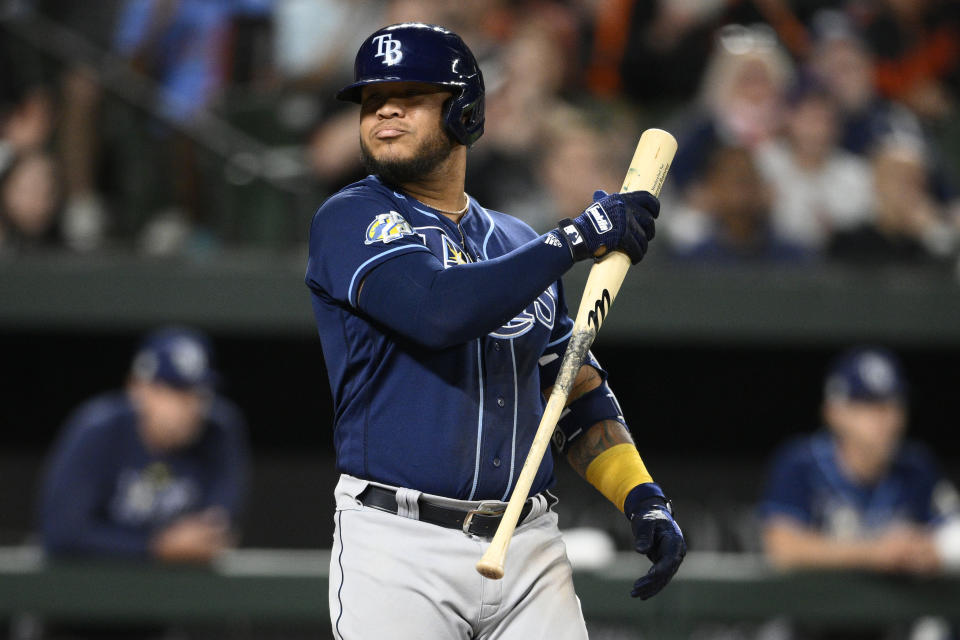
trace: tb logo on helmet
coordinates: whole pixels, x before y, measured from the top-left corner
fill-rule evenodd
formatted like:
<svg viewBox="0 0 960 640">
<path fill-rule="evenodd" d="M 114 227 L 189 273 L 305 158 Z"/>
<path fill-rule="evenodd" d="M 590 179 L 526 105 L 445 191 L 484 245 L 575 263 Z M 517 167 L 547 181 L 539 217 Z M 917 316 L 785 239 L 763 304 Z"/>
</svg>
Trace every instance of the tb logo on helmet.
<svg viewBox="0 0 960 640">
<path fill-rule="evenodd" d="M 392 39 L 391 34 L 383 34 L 373 38 L 377 45 L 377 52 L 374 57 L 383 57 L 385 65 L 393 65 L 399 63 L 403 55 L 400 50 L 401 46 L 401 41 Z"/>
</svg>

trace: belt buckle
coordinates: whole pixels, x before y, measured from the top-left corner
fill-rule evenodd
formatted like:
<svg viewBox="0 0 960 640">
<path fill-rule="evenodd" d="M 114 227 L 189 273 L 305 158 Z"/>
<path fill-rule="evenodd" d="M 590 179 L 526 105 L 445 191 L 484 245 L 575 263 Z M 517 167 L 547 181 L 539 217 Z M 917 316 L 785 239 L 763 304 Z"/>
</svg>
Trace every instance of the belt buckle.
<svg viewBox="0 0 960 640">
<path fill-rule="evenodd" d="M 469 529 L 473 519 L 474 515 L 498 516 L 502 516 L 506 510 L 506 506 L 498 503 L 481 502 L 476 509 L 469 509 L 465 517 L 462 526 L 462 531 L 466 534 L 470 534 Z"/>
</svg>

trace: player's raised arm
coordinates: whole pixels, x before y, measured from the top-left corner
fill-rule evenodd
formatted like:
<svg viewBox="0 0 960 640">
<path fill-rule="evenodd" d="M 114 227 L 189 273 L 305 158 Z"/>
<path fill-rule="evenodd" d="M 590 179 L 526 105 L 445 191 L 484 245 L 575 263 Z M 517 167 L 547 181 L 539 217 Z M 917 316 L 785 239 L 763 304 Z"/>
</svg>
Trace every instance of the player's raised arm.
<svg viewBox="0 0 960 640">
<path fill-rule="evenodd" d="M 645 192 L 605 195 L 574 221 L 566 221 L 566 226 L 575 225 L 580 231 L 551 231 L 498 258 L 447 268 L 427 252 L 405 252 L 387 266 L 370 271 L 361 284 L 357 306 L 377 320 L 408 338 L 430 348 L 445 348 L 484 335 L 509 321 L 573 265 L 574 260 L 591 259 L 594 254 L 613 247 L 626 252 L 634 263 L 641 260 L 654 233 L 654 221 L 659 209 L 657 199 Z M 592 219 L 599 214 L 609 222 L 603 234 L 596 233 Z"/>
</svg>

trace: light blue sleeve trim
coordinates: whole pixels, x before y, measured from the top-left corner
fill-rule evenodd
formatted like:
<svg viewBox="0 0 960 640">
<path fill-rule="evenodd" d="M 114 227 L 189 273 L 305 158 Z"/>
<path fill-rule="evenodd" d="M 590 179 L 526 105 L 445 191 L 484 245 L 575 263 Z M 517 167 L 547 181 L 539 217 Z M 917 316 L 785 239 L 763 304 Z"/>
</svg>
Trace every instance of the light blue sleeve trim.
<svg viewBox="0 0 960 640">
<path fill-rule="evenodd" d="M 424 245 L 403 245 L 380 253 L 370 258 L 364 262 L 357 268 L 352 277 L 348 289 L 348 300 L 351 305 L 357 307 L 357 302 L 356 295 L 354 291 L 354 287 L 357 282 L 358 275 L 369 265 L 391 254 L 405 250 L 416 250 L 429 251 Z"/>
<path fill-rule="evenodd" d="M 560 338 L 547 344 L 545 348 L 549 348 L 569 339 L 572 335 L 573 329 L 572 327 L 567 334 Z"/>
</svg>

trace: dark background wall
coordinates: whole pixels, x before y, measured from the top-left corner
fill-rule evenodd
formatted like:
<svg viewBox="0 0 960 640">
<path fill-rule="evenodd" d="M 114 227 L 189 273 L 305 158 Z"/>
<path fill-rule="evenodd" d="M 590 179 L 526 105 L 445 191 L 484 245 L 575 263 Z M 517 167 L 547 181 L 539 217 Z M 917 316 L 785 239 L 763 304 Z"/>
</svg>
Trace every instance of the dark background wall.
<svg viewBox="0 0 960 640">
<path fill-rule="evenodd" d="M 845 344 L 824 342 L 786 347 L 733 344 L 604 341 L 602 335 L 594 350 L 607 369 L 647 464 L 674 498 L 701 547 L 749 547 L 749 537 L 737 533 L 750 525 L 740 521 L 758 494 L 767 455 L 790 435 L 817 428 L 822 379 L 830 361 Z M 224 393 L 242 407 L 249 422 L 254 461 L 254 479 L 244 536 L 246 546 L 328 546 L 332 527 L 331 491 L 335 480 L 331 427 L 332 407 L 318 338 L 235 333 L 213 333 L 218 366 L 226 381 Z M 32 506 L 43 456 L 69 412 L 89 396 L 121 386 L 140 334 L 136 332 L 6 331 L 0 335 L 3 370 L 0 404 L 0 544 L 22 541 L 32 528 Z M 954 436 L 960 405 L 957 389 L 960 347 L 895 345 L 912 386 L 911 435 L 929 443 L 956 477 L 958 455 Z M 591 489 L 561 465 L 558 491 L 562 501 L 561 515 L 567 525 L 615 524 L 618 514 L 606 504 L 597 503 Z"/>
</svg>

